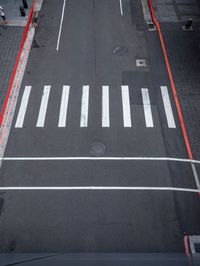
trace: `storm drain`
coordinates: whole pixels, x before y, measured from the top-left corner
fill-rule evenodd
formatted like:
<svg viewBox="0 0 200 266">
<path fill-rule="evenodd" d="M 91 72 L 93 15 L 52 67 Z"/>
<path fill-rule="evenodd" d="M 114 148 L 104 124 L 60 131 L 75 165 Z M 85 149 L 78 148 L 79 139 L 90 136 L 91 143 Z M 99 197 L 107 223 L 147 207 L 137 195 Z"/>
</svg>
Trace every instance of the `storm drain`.
<svg viewBox="0 0 200 266">
<path fill-rule="evenodd" d="M 146 67 L 147 66 L 146 61 L 145 59 L 136 59 L 136 66 L 139 67 Z"/>
<path fill-rule="evenodd" d="M 156 29 L 156 28 L 153 22 L 151 21 L 147 21 L 148 30 L 151 31 L 155 31 Z"/>
</svg>

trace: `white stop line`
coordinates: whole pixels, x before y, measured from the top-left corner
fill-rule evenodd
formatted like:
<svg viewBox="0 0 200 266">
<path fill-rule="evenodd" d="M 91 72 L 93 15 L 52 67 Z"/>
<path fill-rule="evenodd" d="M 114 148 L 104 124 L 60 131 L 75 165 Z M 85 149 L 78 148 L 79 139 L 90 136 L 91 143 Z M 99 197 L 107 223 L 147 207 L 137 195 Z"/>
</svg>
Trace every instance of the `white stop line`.
<svg viewBox="0 0 200 266">
<path fill-rule="evenodd" d="M 19 186 L 15 187 L 14 186 L 10 187 L 0 187 L 0 191 L 31 191 L 29 190 L 36 191 L 43 191 L 45 190 L 50 191 L 54 190 L 54 191 L 58 190 L 67 191 L 155 191 L 160 192 L 158 191 L 167 192 L 183 192 L 196 193 L 200 193 L 200 190 L 198 189 L 185 188 L 173 187 L 134 187 L 111 186 L 61 186 L 33 186 L 35 187 L 27 186 Z"/>
<path fill-rule="evenodd" d="M 120 6 L 120 12 L 123 17 L 123 7 L 122 0 L 119 0 Z"/>
</svg>

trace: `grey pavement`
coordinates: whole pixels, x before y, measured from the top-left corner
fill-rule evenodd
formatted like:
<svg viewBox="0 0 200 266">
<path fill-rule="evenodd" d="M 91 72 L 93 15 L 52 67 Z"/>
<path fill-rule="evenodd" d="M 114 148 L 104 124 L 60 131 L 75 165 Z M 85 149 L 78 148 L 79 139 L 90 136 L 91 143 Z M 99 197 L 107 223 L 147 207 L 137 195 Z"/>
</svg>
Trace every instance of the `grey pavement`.
<svg viewBox="0 0 200 266">
<path fill-rule="evenodd" d="M 26 25 L 27 17 L 22 18 L 19 13 L 19 7 L 22 3 L 22 1 L 18 0 L 3 1 L 1 0 L 0 4 L 4 9 L 8 21 L 8 25 L 5 29 L 3 26 L 0 26 L 0 111 L 2 108 L 2 106 L 5 99 L 9 84 L 16 60 L 24 30 L 24 26 Z M 33 0 L 28 1 L 29 7 Z M 27 15 L 28 15 L 29 10 L 28 8 Z"/>
<path fill-rule="evenodd" d="M 17 56 L 19 49 L 23 32 L 23 27 L 7 27 L 6 29 L 2 27 L 0 27 L 0 77 L 0 107 L 1 109 L 8 89 L 10 78 L 12 74 Z"/>
<path fill-rule="evenodd" d="M 178 95 L 186 125 L 186 126 L 195 160 L 200 158 L 200 146 L 199 142 L 200 130 L 200 110 L 199 106 L 200 96 L 199 86 L 200 82 L 200 76 L 199 72 L 200 66 L 200 49 L 199 45 L 200 39 L 199 29 L 200 25 L 199 23 L 193 24 L 194 31 L 188 32 L 184 32 L 181 27 L 181 24 L 167 24 L 161 23 L 163 34 L 166 44 L 167 50 L 170 61 Z"/>
<path fill-rule="evenodd" d="M 8 22 L 8 26 L 25 26 L 29 13 L 32 3 L 32 0 L 27 0 L 28 8 L 29 9 L 25 9 L 26 16 L 24 17 L 21 16 L 20 10 L 20 6 L 23 6 L 22 0 L 11 0 L 7 1 L 3 0 L 0 0 L 0 7 L 1 5 L 4 9 L 5 14 Z"/>
<path fill-rule="evenodd" d="M 195 21 L 200 21 L 200 1 L 198 0 L 153 0 L 153 4 L 155 9 L 155 13 L 159 20 L 163 22 L 181 22 L 187 21 L 188 18 L 192 18 Z"/>
<path fill-rule="evenodd" d="M 142 7 L 140 1 L 124 1 L 124 16 L 120 15 L 119 2 L 114 0 L 74 0 L 68 1 L 63 26 L 59 51 L 56 49 L 62 2 L 44 1 L 38 21 L 39 22 L 20 93 L 10 135 L 4 157 L 37 157 L 75 157 L 116 156 L 169 157 L 188 158 L 173 99 L 169 81 L 157 33 L 148 31 L 143 19 Z M 171 192 L 140 191 L 77 191 L 1 191 L 0 239 L 0 252 L 179 252 L 184 253 L 183 238 L 185 234 L 200 234 L 200 214 L 199 197 L 195 194 Z M 0 171 L 0 186 L 162 186 L 196 188 L 190 164 L 161 161 L 144 162 L 118 161 L 85 161 L 80 159 L 75 161 L 61 161 L 23 160 L 3 161 Z M 121 85 L 129 85 L 133 127 L 129 128 L 123 127 L 121 96 Z M 63 85 L 70 85 L 70 93 L 67 123 L 65 128 L 58 128 L 59 109 Z M 110 127 L 102 129 L 101 120 L 102 85 L 108 85 L 110 89 Z M 168 128 L 160 90 L 160 86 L 168 86 L 169 96 L 177 128 Z M 89 115 L 88 126 L 84 128 L 80 127 L 82 85 L 90 85 Z M 141 88 L 148 88 L 150 97 L 154 127 L 148 128 L 145 123 Z M 45 84 L 51 86 L 44 127 L 36 127 L 43 91 Z M 15 127 L 25 86 L 32 86 L 23 126 L 19 128 Z M 147 67 L 137 67 L 135 62 L 137 58 L 146 59 Z"/>
<path fill-rule="evenodd" d="M 155 9 L 158 10 L 160 5 L 162 5 L 164 10 L 170 5 L 178 5 L 180 10 L 185 8 L 187 6 L 188 10 L 188 14 L 190 14 L 193 19 L 192 31 L 186 32 L 181 29 L 184 23 L 179 20 L 175 21 L 170 15 L 167 22 L 161 15 L 157 13 L 157 17 L 161 22 L 161 27 L 167 50 L 178 95 L 178 96 L 185 121 L 189 139 L 195 159 L 199 159 L 200 146 L 199 144 L 200 128 L 199 124 L 200 118 L 200 112 L 199 105 L 200 95 L 199 91 L 200 77 L 199 71 L 200 67 L 200 50 L 199 46 L 200 38 L 199 32 L 200 24 L 199 20 L 195 17 L 199 9 L 200 2 L 196 0 L 178 0 L 172 1 L 154 1 Z"/>
</svg>

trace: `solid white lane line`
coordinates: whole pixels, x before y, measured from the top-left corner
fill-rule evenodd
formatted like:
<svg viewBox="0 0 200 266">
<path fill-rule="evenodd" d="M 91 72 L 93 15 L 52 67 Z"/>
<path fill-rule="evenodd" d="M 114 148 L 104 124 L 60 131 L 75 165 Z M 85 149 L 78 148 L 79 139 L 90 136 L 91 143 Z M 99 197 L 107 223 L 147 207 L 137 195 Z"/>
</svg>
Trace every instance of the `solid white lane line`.
<svg viewBox="0 0 200 266">
<path fill-rule="evenodd" d="M 143 104 L 145 119 L 146 123 L 146 127 L 154 127 L 152 114 L 150 102 L 149 93 L 147 88 L 142 88 L 141 90 L 142 94 Z"/>
<path fill-rule="evenodd" d="M 191 162 L 191 165 L 192 169 L 196 184 L 197 188 L 200 189 L 200 185 L 199 178 L 197 172 L 196 167 L 194 163 L 195 162 Z"/>
<path fill-rule="evenodd" d="M 67 0 L 64 0 L 63 3 L 62 13 L 61 18 L 59 31 L 58 36 L 57 45 L 56 49 L 58 52 L 59 48 L 61 35 L 63 22 L 65 9 L 66 1 Z"/>
<path fill-rule="evenodd" d="M 87 85 L 88 86 L 83 86 L 82 91 L 82 95 L 81 110 L 80 123 L 80 127 L 87 127 L 88 125 L 88 116 L 89 100 L 89 86 Z"/>
<path fill-rule="evenodd" d="M 119 0 L 120 8 L 120 12 L 123 17 L 123 7 L 122 0 Z"/>
<path fill-rule="evenodd" d="M 129 92 L 129 87 L 127 86 L 121 86 L 122 98 L 123 114 L 124 127 L 130 127 L 132 126 L 131 119 L 130 101 Z"/>
<path fill-rule="evenodd" d="M 179 162 L 192 163 L 196 164 L 200 164 L 200 161 L 196 160 L 185 159 L 181 158 L 165 157 L 2 157 L 4 158 L 0 158 L 1 161 L 60 161 L 67 161 L 74 160 L 74 161 L 78 160 L 99 161 L 109 160 L 112 161 L 164 161 Z"/>
<path fill-rule="evenodd" d="M 174 118 L 172 109 L 170 100 L 167 86 L 161 86 L 160 89 L 161 87 L 161 91 L 164 107 L 166 116 L 169 129 L 170 128 L 176 128 L 176 126 Z"/>
<path fill-rule="evenodd" d="M 65 191 L 74 190 L 78 191 L 85 190 L 91 190 L 96 191 L 94 190 L 103 191 L 151 191 L 157 191 L 164 192 L 168 191 L 179 192 L 200 193 L 200 190 L 196 189 L 189 188 L 173 187 L 140 187 L 116 186 L 61 186 L 37 186 L 33 187 L 23 186 L 13 187 L 15 186 L 9 187 L 0 187 L 0 190 L 3 191 L 22 190 L 50 190 L 48 191 L 55 190 L 61 190 Z"/>
<path fill-rule="evenodd" d="M 24 92 L 22 98 L 20 107 L 17 118 L 15 126 L 17 128 L 22 128 L 23 126 L 25 116 L 27 107 L 28 105 L 29 98 L 31 90 L 32 87 L 30 86 L 25 86 Z"/>
<path fill-rule="evenodd" d="M 44 125 L 46 114 L 48 103 L 50 91 L 51 86 L 44 86 L 44 88 L 41 102 L 38 118 L 37 122 L 36 127 L 44 127 Z"/>
<path fill-rule="evenodd" d="M 102 86 L 102 127 L 110 127 L 110 122 L 109 105 L 109 86 Z"/>
<path fill-rule="evenodd" d="M 63 86 L 63 88 L 61 102 L 60 110 L 59 119 L 58 127 L 65 127 L 66 125 L 67 112 L 68 106 L 69 94 L 70 86 Z"/>
</svg>

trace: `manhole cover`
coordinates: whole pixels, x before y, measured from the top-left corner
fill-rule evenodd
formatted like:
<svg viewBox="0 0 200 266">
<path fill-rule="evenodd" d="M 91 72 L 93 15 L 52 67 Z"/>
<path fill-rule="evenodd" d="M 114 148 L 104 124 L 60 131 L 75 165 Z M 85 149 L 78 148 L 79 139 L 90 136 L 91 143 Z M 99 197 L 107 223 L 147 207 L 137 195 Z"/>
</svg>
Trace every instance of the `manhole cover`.
<svg viewBox="0 0 200 266">
<path fill-rule="evenodd" d="M 97 142 L 95 142 L 91 144 L 91 148 L 90 151 L 91 155 L 95 156 L 99 156 L 104 155 L 105 151 L 105 145 L 101 143 Z"/>
<path fill-rule="evenodd" d="M 128 48 L 124 46 L 119 46 L 113 49 L 113 54 L 120 56 L 123 56 L 128 54 Z"/>
</svg>

